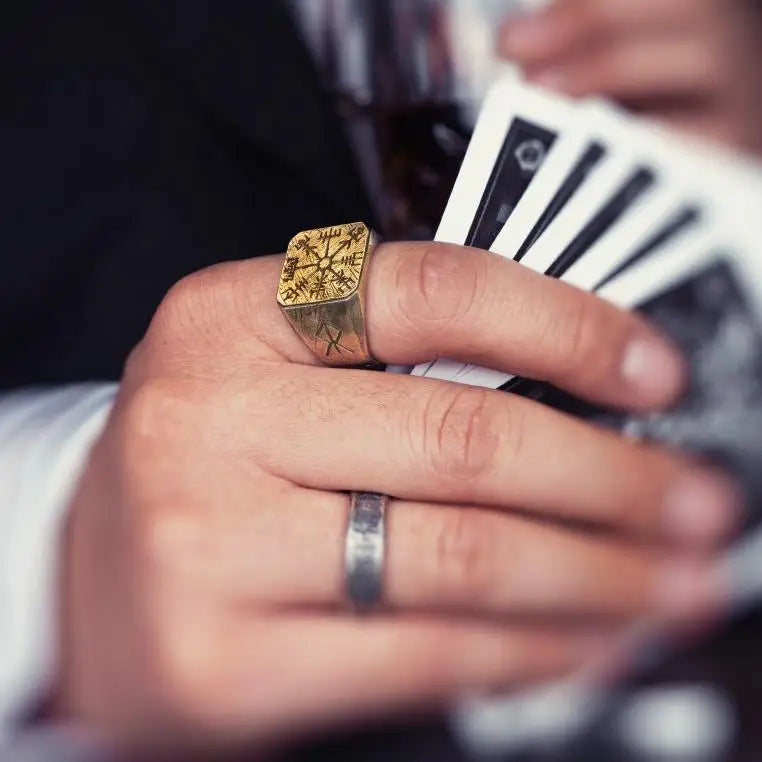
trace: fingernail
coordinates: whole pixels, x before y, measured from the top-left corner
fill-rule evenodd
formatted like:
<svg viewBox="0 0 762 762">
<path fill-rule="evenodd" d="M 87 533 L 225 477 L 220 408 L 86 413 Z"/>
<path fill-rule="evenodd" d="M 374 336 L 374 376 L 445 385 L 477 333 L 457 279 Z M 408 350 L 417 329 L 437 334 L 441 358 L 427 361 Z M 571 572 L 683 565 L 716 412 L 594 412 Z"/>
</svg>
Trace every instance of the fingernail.
<svg viewBox="0 0 762 762">
<path fill-rule="evenodd" d="M 666 622 L 673 624 L 683 624 L 687 622 L 708 620 L 715 617 L 722 608 L 723 589 L 715 570 L 695 561 L 676 561 L 664 567 L 657 580 L 656 602 L 658 611 Z"/>
<path fill-rule="evenodd" d="M 664 515 L 665 527 L 668 535 L 678 541 L 708 543 L 716 542 L 729 536 L 739 523 L 742 506 L 742 500 L 739 491 L 731 480 L 721 475 L 704 471 L 693 471 L 679 479 L 667 492 L 664 503 Z"/>
<path fill-rule="evenodd" d="M 625 350 L 621 365 L 621 376 L 639 395 L 643 404 L 652 405 L 666 404 L 674 399 L 685 386 L 687 372 L 684 360 L 676 350 L 664 341 L 656 337 L 642 336 L 632 340 Z"/>
<path fill-rule="evenodd" d="M 544 16 L 541 12 L 528 14 L 512 19 L 503 26 L 501 38 L 501 48 L 503 53 L 509 57 L 520 59 L 535 52 L 539 49 L 548 46 L 551 38 L 551 29 Z"/>
</svg>

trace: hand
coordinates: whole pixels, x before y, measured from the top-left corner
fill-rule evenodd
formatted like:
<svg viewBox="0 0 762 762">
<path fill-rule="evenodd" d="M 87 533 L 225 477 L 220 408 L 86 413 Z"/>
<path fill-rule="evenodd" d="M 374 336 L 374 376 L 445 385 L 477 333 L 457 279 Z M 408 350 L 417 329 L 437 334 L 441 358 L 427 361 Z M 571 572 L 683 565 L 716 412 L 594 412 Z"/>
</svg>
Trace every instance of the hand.
<svg viewBox="0 0 762 762">
<path fill-rule="evenodd" d="M 702 615 L 719 604 L 720 591 L 709 569 L 712 548 L 734 523 L 733 492 L 722 479 L 671 453 L 632 443 L 512 395 L 419 378 L 320 366 L 280 315 L 274 299 L 282 258 L 271 257 L 214 267 L 186 278 L 169 293 L 128 364 L 117 403 L 77 492 L 68 533 L 62 667 L 58 705 L 62 714 L 134 737 L 199 743 L 278 738 L 282 735 L 379 713 L 439 706 L 465 691 L 526 684 L 567 673 L 600 656 L 628 621 L 648 615 L 677 619 Z M 375 358 L 405 365 L 442 355 L 548 380 L 589 399 L 640 409 L 666 404 L 679 393 L 685 370 L 675 351 L 638 317 L 489 253 L 436 244 L 380 245 L 370 266 L 367 302 L 369 343 Z M 344 490 L 380 491 L 394 496 L 389 518 L 384 612 L 363 619 L 343 611 L 343 545 L 349 499 Z"/>
<path fill-rule="evenodd" d="M 750 0 L 558 0 L 537 12 L 505 23 L 500 36 L 500 52 L 523 66 L 530 80 L 571 96 L 606 96 L 619 101 L 637 111 L 682 129 L 744 149 L 762 151 L 762 52 L 762 13 Z"/>
</svg>

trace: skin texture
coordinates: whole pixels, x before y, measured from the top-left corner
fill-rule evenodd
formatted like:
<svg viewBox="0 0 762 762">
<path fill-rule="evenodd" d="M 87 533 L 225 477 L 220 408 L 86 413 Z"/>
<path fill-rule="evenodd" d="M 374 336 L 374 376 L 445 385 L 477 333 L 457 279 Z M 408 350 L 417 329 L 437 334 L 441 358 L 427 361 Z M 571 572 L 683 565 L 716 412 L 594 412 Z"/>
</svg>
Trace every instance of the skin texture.
<svg viewBox="0 0 762 762">
<path fill-rule="evenodd" d="M 437 708 L 464 691 L 531 684 L 601 660 L 629 622 L 648 616 L 680 623 L 716 609 L 722 586 L 708 570 L 714 548 L 735 523 L 734 492 L 725 481 L 676 455 L 629 442 L 511 395 L 425 379 L 320 366 L 278 311 L 274 296 L 283 258 L 277 256 L 213 267 L 182 280 L 167 296 L 128 363 L 118 400 L 73 501 L 66 548 L 62 656 L 57 712 L 118 734 L 123 742 L 207 745 L 275 743 L 286 734 L 361 720 L 371 715 Z M 381 361 L 408 364 L 442 355 L 546 379 L 591 399 L 643 410 L 673 401 L 684 382 L 684 365 L 673 349 L 636 316 L 486 252 L 429 244 L 382 244 L 372 257 L 368 283 L 368 335 L 372 353 Z M 337 490 L 370 490 L 390 493 L 385 609 L 372 617 L 356 618 L 342 607 L 342 553 L 349 498 Z"/>
<path fill-rule="evenodd" d="M 759 48 L 762 41 L 762 13 L 757 3 L 747 0 L 557 0 L 545 8 L 504 24 L 499 39 L 500 52 L 523 66 L 530 81 L 573 96 L 607 96 L 637 111 L 683 130 L 746 150 L 762 153 L 762 60 Z"/>
</svg>

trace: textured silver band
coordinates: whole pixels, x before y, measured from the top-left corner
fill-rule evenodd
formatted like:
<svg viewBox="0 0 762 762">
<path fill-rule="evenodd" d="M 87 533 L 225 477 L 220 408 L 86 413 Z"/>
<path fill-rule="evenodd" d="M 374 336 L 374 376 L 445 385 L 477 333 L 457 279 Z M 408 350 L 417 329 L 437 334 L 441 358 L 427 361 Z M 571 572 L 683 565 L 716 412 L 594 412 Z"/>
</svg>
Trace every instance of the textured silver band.
<svg viewBox="0 0 762 762">
<path fill-rule="evenodd" d="M 389 498 L 384 494 L 364 493 L 351 493 L 351 501 L 345 548 L 345 565 L 346 593 L 350 604 L 357 612 L 366 612 L 374 608 L 380 601 L 382 592 L 385 551 L 385 513 Z"/>
</svg>

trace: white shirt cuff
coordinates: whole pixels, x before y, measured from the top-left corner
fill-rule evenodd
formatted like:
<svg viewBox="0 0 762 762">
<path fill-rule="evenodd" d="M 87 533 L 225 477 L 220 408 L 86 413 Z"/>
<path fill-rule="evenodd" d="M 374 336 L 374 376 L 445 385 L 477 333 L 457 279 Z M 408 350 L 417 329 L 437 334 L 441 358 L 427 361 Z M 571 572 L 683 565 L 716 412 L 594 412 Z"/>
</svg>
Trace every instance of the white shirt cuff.
<svg viewBox="0 0 762 762">
<path fill-rule="evenodd" d="M 25 390 L 0 396 L 0 656 L 0 750 L 9 739 L 13 728 L 43 697 L 55 669 L 56 620 L 60 541 L 66 510 L 94 442 L 100 434 L 111 409 L 117 386 L 112 384 L 87 384 L 54 389 Z"/>
</svg>

